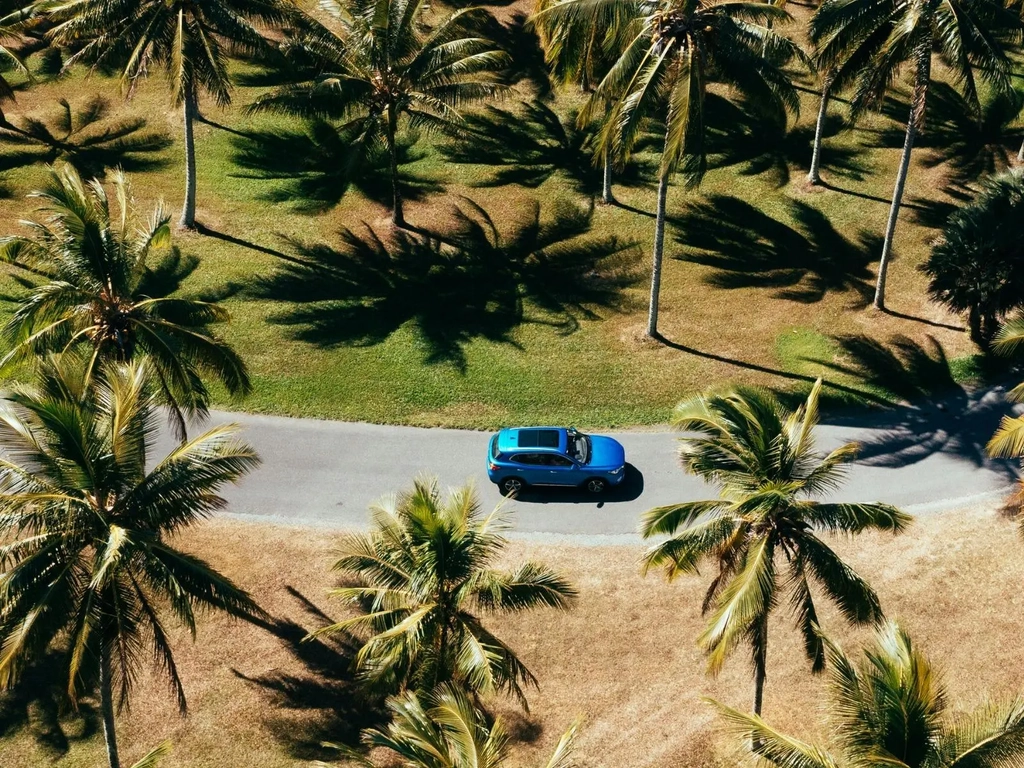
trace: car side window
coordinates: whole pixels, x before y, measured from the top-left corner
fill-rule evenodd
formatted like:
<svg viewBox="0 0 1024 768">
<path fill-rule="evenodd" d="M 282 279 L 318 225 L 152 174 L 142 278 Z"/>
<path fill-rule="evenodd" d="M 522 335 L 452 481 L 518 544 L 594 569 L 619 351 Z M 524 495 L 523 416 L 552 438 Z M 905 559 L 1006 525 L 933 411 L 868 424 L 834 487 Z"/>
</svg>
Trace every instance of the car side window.
<svg viewBox="0 0 1024 768">
<path fill-rule="evenodd" d="M 573 466 L 573 462 L 566 457 L 553 454 L 548 455 L 548 465 L 553 467 L 564 468 Z"/>
<path fill-rule="evenodd" d="M 534 466 L 543 464 L 544 455 L 532 454 L 517 454 L 512 456 L 510 460 L 515 463 Z"/>
</svg>

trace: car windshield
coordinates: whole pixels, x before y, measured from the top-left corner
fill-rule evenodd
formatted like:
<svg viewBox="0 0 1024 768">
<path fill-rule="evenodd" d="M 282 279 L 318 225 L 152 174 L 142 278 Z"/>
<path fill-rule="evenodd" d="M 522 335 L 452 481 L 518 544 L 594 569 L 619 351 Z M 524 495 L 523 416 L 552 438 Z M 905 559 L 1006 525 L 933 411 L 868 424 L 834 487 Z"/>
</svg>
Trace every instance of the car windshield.
<svg viewBox="0 0 1024 768">
<path fill-rule="evenodd" d="M 586 464 L 590 457 L 591 449 L 591 445 L 589 437 L 583 434 L 577 433 L 570 433 L 569 438 L 569 453 L 581 464 Z"/>
</svg>

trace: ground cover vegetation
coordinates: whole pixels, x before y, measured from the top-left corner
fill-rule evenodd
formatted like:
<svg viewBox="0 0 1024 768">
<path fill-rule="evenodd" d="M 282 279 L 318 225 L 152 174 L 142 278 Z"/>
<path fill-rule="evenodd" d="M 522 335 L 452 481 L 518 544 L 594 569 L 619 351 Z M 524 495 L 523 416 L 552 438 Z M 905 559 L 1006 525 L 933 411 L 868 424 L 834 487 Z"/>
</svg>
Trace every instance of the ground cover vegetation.
<svg viewBox="0 0 1024 768">
<path fill-rule="evenodd" d="M 428 424 L 487 427 L 514 419 L 604 425 L 661 421 L 680 394 L 724 377 L 804 395 L 818 375 L 826 376 L 826 402 L 896 401 L 901 382 L 854 372 L 874 361 L 851 361 L 843 342 L 855 337 L 884 346 L 900 335 L 928 350 L 934 337 L 960 380 L 987 367 L 969 360 L 977 351 L 957 319 L 929 300 L 928 277 L 920 271 L 952 210 L 973 198 L 985 175 L 1010 165 L 1021 141 L 1015 18 L 983 5 L 969 6 L 975 34 L 935 22 L 941 31 L 927 80 L 927 124 L 913 140 L 918 151 L 902 153 L 913 81 L 898 72 L 893 52 L 885 82 L 860 83 L 877 50 L 845 43 L 868 33 L 844 27 L 842 8 L 692 7 L 648 15 L 640 6 L 601 3 L 489 6 L 484 11 L 412 4 L 301 7 L 226 2 L 175 31 L 162 4 L 144 5 L 119 35 L 94 35 L 103 13 L 118 14 L 117 3 L 56 3 L 52 15 L 8 14 L 5 42 L 28 68 L 5 73 L 15 100 L 6 102 L 0 160 L 7 196 L 0 209 L 11 220 L 30 215 L 24 195 L 43 186 L 48 162 L 70 161 L 87 180 L 123 166 L 131 175 L 139 209 L 180 202 L 182 168 L 199 202 L 175 241 L 185 258 L 196 260 L 190 291 L 215 298 L 237 319 L 220 333 L 249 364 L 254 390 L 242 407 L 259 411 Z M 903 153 L 908 158 L 887 312 L 868 311 L 885 239 L 889 194 Z M 897 16 L 875 8 L 870 37 L 888 51 L 909 43 L 884 38 Z M 385 44 L 373 48 L 373 14 L 401 17 Z M 686 115 L 680 55 L 699 50 Z M 169 103 L 161 67 L 174 64 L 174 50 L 183 52 Z M 650 58 L 669 33 L 668 18 L 678 27 L 671 54 Z M 342 55 L 349 36 L 369 45 L 358 57 Z M 815 154 L 819 184 L 801 180 Z M 212 401 L 231 405 L 230 393 L 218 385 Z M 731 34 L 728 62 L 714 48 Z M 825 72 L 832 72 L 826 100 L 819 98 Z M 711 13 L 703 27 L 684 16 Z"/>
<path fill-rule="evenodd" d="M 739 656 L 712 677 L 695 642 L 707 623 L 700 610 L 708 579 L 683 575 L 671 582 L 639 571 L 642 546 L 585 546 L 512 540 L 499 561 L 502 568 L 533 560 L 572 577 L 579 594 L 572 611 L 540 610 L 488 618 L 488 629 L 511 644 L 540 682 L 529 694 L 529 713 L 508 697 L 495 700 L 491 709 L 509 736 L 508 766 L 544 766 L 568 727 L 582 715 L 575 739 L 575 764 L 600 766 L 733 765 L 749 750 L 748 738 L 737 738 L 704 696 L 745 713 L 751 707 L 752 665 Z M 117 721 L 126 766 L 166 737 L 174 750 L 161 764 L 183 768 L 240 763 L 258 768 L 289 768 L 342 757 L 323 741 L 358 748 L 363 727 L 388 732 L 387 704 L 369 705 L 354 680 L 351 663 L 361 645 L 340 634 L 302 641 L 307 634 L 350 615 L 328 592 L 338 539 L 335 532 L 217 519 L 174 537 L 174 543 L 244 587 L 272 618 L 261 626 L 213 614 L 197 625 L 199 643 L 190 642 L 188 628 L 171 624 L 167 631 L 190 706 L 188 719 L 180 718 L 159 669 L 141 668 L 130 708 Z M 990 505 L 919 517 L 905 533 L 867 532 L 855 538 L 824 536 L 824 540 L 874 588 L 882 605 L 934 665 L 932 679 L 941 684 L 944 726 L 986 711 L 988 701 L 1010 703 L 1024 687 L 1014 639 L 1019 632 L 1019 586 L 1022 576 L 1015 525 Z M 53 697 L 57 667 L 42 667 L 35 686 L 20 699 L 4 699 L 2 748 L 7 766 L 47 765 L 63 753 L 58 766 L 94 768 L 105 760 L 93 699 L 83 698 L 77 711 L 58 711 Z M 801 632 L 789 621 L 771 624 L 769 678 L 764 701 L 764 721 L 787 736 L 821 747 L 845 764 L 829 709 L 832 665 L 821 675 L 809 674 Z M 854 662 L 873 644 L 874 628 L 847 624 L 835 604 L 820 605 L 820 625 Z"/>
<path fill-rule="evenodd" d="M 23 363 L 35 383 L 12 388 L 0 401 L 0 658 L 5 754 L 30 760 L 37 741 L 60 758 L 71 744 L 63 722 L 73 720 L 88 760 L 91 733 L 101 726 L 106 765 L 121 768 L 122 726 L 146 670 L 163 677 L 181 714 L 187 699 L 165 615 L 195 639 L 200 612 L 221 612 L 280 642 L 327 680 L 234 676 L 280 695 L 286 707 L 318 709 L 311 742 L 286 723 L 292 753 L 257 748 L 249 763 L 323 754 L 372 766 L 386 749 L 408 767 L 503 765 L 515 761 L 500 710 L 512 706 L 523 723 L 539 679 L 513 646 L 533 608 L 570 613 L 581 590 L 558 572 L 532 559 L 506 569 L 503 509 L 482 516 L 472 487 L 442 492 L 427 479 L 373 508 L 370 533 L 344 538 L 335 567 L 345 580 L 332 593 L 350 612 L 338 621 L 290 588 L 319 626 L 278 618 L 242 587 L 186 548 L 192 527 L 226 505 L 218 491 L 258 465 L 256 453 L 224 426 L 189 439 L 188 431 L 206 418 L 213 379 L 234 395 L 251 388 L 244 356 L 207 326 L 226 319 L 223 302 L 248 290 L 266 301 L 324 299 L 331 317 L 299 313 L 307 341 L 354 327 L 359 340 L 381 344 L 415 319 L 432 350 L 465 376 L 471 368 L 466 325 L 440 322 L 425 311 L 441 299 L 459 308 L 486 277 L 499 289 L 469 303 L 468 315 L 486 319 L 484 338 L 511 343 L 528 310 L 543 310 L 571 338 L 633 275 L 628 264 L 602 275 L 625 251 L 618 236 L 584 240 L 596 204 L 557 203 L 546 220 L 538 202 L 517 230 L 504 229 L 479 201 L 465 197 L 443 226 L 407 220 L 400 165 L 399 128 L 431 128 L 471 148 L 472 132 L 509 115 L 493 108 L 474 124 L 462 107 L 517 86 L 510 29 L 481 8 L 458 11 L 399 0 L 322 3 L 330 24 L 278 0 L 218 0 L 208 4 L 59 0 L 12 12 L 4 22 L 53 53 L 63 73 L 82 64 L 113 70 L 133 89 L 152 64 L 165 66 L 184 116 L 186 193 L 180 229 L 262 253 L 284 262 L 252 287 L 223 287 L 205 298 L 177 293 L 197 265 L 183 262 L 160 205 L 143 225 L 122 170 L 85 182 L 77 166 L 120 149 L 137 154 L 139 121 L 122 122 L 92 142 L 81 129 L 104 119 L 100 100 L 90 100 L 80 120 L 66 100 L 57 133 L 31 117 L 2 127 L 15 138 L 59 150 L 65 162 L 42 170 L 40 221 L 27 221 L 32 236 L 0 240 L 16 285 L 3 364 Z M 843 759 L 915 766 L 1015 767 L 1024 759 L 1024 721 L 1019 703 L 949 727 L 941 720 L 944 698 L 906 632 L 885 620 L 884 600 L 823 537 L 833 534 L 901 533 L 912 519 L 888 504 L 822 502 L 838 485 L 855 445 L 819 453 L 813 439 L 824 382 L 819 378 L 792 412 L 771 391 L 743 387 L 684 401 L 677 408 L 683 468 L 720 486 L 720 498 L 653 509 L 640 520 L 643 535 L 660 538 L 640 559 L 641 570 L 663 566 L 671 578 L 709 559 L 719 570 L 699 605 L 711 617 L 696 642 L 716 674 L 740 641 L 751 646 L 755 692 L 752 716 L 718 705 L 755 755 L 788 768 L 839 764 L 824 751 L 782 735 L 763 720 L 771 614 L 787 592 L 813 673 L 833 666 Z M 1016 10 L 986 3 L 858 8 L 862 0 L 826 0 L 812 20 L 813 57 L 778 29 L 790 16 L 774 5 L 559 0 L 541 7 L 535 19 L 554 69 L 570 79 L 604 74 L 580 108 L 573 132 L 556 112 L 533 109 L 533 119 L 604 166 L 602 197 L 608 201 L 616 163 L 635 161 L 643 142 L 652 140 L 659 158 L 646 344 L 674 348 L 658 327 L 670 179 L 680 170 L 685 188 L 696 189 L 707 174 L 715 117 L 738 114 L 783 125 L 800 104 L 790 68 L 816 60 L 825 70 L 823 111 L 844 83 L 857 84 L 852 113 L 883 96 L 905 58 L 915 63 L 911 107 L 875 292 L 875 309 L 884 310 L 885 266 L 938 50 L 969 108 L 981 109 L 972 68 L 983 69 L 996 100 L 1011 100 L 1006 52 L 1022 30 Z M 196 222 L 195 128 L 201 89 L 228 102 L 230 57 L 241 58 L 266 90 L 247 107 L 313 118 L 310 139 L 350 158 L 344 172 L 384 164 L 392 221 L 341 231 L 342 249 L 292 237 L 286 254 Z M 856 362 L 818 361 L 834 371 L 857 372 L 884 393 L 892 368 L 952 381 L 942 346 L 847 337 L 837 342 Z M 1021 319 L 981 295 L 955 304 L 987 347 L 1010 354 L 1021 339 Z M 859 673 L 822 629 L 831 605 L 848 624 L 882 626 L 870 669 Z M 975 202 L 950 219 L 937 247 L 949 250 L 978 207 L 996 214 L 1017 204 L 1016 175 L 992 179 Z M 989 445 L 992 453 L 1020 456 L 1020 419 L 1006 419 Z M 553 746 L 547 766 L 570 765 L 581 724 L 576 718 Z M 163 460 L 153 461 L 162 406 L 169 412 L 175 444 Z M 574 46 L 602 43 L 606 54 L 574 65 L 562 59 Z M 822 220 L 805 209 L 806 255 L 815 256 Z M 166 743 L 147 750 L 137 765 L 152 766 L 169 751 Z M 990 249 L 976 233 L 963 249 L 988 259 Z M 731 231 L 741 241 L 748 202 L 741 200 Z M 379 303 L 337 300 L 368 288 Z M 325 264 L 344 277 L 332 286 L 317 269 Z M 237 139 L 251 134 L 205 122 Z M 275 147 L 273 127 L 258 140 Z M 340 140 L 323 142 L 326 124 Z"/>
</svg>

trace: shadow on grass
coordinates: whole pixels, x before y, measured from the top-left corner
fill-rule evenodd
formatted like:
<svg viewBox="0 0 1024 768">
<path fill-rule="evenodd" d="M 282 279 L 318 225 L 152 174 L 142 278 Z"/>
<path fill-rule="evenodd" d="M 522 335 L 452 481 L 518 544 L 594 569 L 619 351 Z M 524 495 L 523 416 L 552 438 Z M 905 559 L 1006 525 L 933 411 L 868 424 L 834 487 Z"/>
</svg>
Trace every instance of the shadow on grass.
<svg viewBox="0 0 1024 768">
<path fill-rule="evenodd" d="M 390 205 L 392 192 L 388 156 L 383 147 L 370 140 L 355 127 L 345 126 L 338 128 L 326 121 L 310 121 L 303 130 L 281 129 L 232 135 L 233 163 L 243 170 L 234 176 L 280 182 L 275 188 L 263 195 L 263 199 L 275 203 L 287 203 L 300 212 L 317 213 L 331 209 L 338 204 L 349 190 L 354 189 L 369 199 L 384 205 Z M 410 166 L 424 158 L 425 154 L 415 149 L 415 138 L 407 137 L 399 142 L 399 185 L 405 201 L 418 201 L 445 188 L 435 180 L 418 174 Z"/>
<path fill-rule="evenodd" d="M 947 83 L 936 81 L 929 87 L 927 124 L 916 142 L 916 146 L 929 151 L 922 161 L 927 168 L 947 164 L 952 183 L 967 183 L 1010 167 L 1020 145 L 1020 132 L 1013 129 L 1024 108 L 1024 95 L 1015 91 L 1005 94 L 996 94 L 982 100 L 980 114 L 976 114 L 958 91 Z M 910 108 L 907 102 L 889 96 L 883 104 L 883 113 L 895 122 L 894 126 L 878 133 L 880 145 L 891 148 L 902 147 L 905 137 L 903 126 Z"/>
<path fill-rule="evenodd" d="M 989 458 L 983 449 L 1003 417 L 1013 409 L 998 389 L 969 390 L 955 380 L 950 362 L 938 342 L 929 336 L 923 344 L 899 335 L 887 344 L 865 336 L 853 335 L 836 338 L 841 350 L 840 361 L 828 360 L 811 361 L 837 372 L 855 378 L 887 400 L 909 403 L 872 417 L 858 416 L 855 424 L 879 430 L 878 436 L 862 443 L 858 461 L 871 466 L 900 467 L 914 464 L 936 454 L 945 454 L 1015 479 L 1018 473 L 1016 462 Z M 1005 360 L 982 360 L 976 372 L 979 386 L 1007 379 L 1012 365 Z"/>
<path fill-rule="evenodd" d="M 788 212 L 796 224 L 792 226 L 773 218 L 757 207 L 736 197 L 713 195 L 706 200 L 689 205 L 677 219 L 675 241 L 689 250 L 681 259 L 711 267 L 717 270 L 705 280 L 715 287 L 728 289 L 756 287 L 774 289 L 777 298 L 808 303 L 819 302 L 831 293 L 849 293 L 855 308 L 866 307 L 873 295 L 873 275 L 870 267 L 881 247 L 881 239 L 872 233 L 860 232 L 856 241 L 850 241 L 832 225 L 821 211 L 799 200 L 787 201 Z"/>
<path fill-rule="evenodd" d="M 504 84 L 511 86 L 521 83 L 528 84 L 537 98 L 547 98 L 552 92 L 551 80 L 542 45 L 538 36 L 529 23 L 529 16 L 517 10 L 503 21 L 499 21 L 493 14 L 480 15 L 476 33 L 482 37 L 493 42 L 498 49 L 507 53 L 511 59 L 501 75 Z M 515 0 L 509 0 L 500 4 L 510 4 Z"/>
<path fill-rule="evenodd" d="M 478 186 L 502 186 L 510 183 L 535 188 L 557 174 L 571 181 L 577 192 L 592 195 L 601 190 L 602 170 L 594 166 L 594 146 L 598 127 L 596 123 L 582 128 L 577 125 L 577 112 L 572 111 L 562 117 L 549 105 L 537 101 L 522 103 L 518 109 L 505 109 L 488 104 L 481 112 L 466 116 L 466 133 L 441 147 L 442 155 L 451 163 L 488 165 L 494 168 L 490 178 L 477 183 Z M 654 168 L 633 160 L 615 172 L 614 180 L 617 185 L 642 186 L 650 178 Z"/>
<path fill-rule="evenodd" d="M 110 102 L 97 95 L 76 108 L 63 98 L 59 100 L 59 109 L 45 119 L 25 118 L 13 123 L 22 133 L 0 128 L 0 142 L 11 147 L 0 153 L 0 171 L 35 164 L 51 164 L 61 159 L 74 166 L 84 178 L 102 177 L 108 168 L 120 167 L 127 172 L 143 172 L 165 167 L 168 161 L 162 154 L 173 142 L 166 133 L 149 129 L 145 118 L 114 119 L 110 117 Z"/>
<path fill-rule="evenodd" d="M 383 701 L 367 693 L 354 677 L 353 660 L 361 644 L 348 634 L 337 634 L 306 641 L 309 632 L 334 622 L 296 589 L 287 587 L 289 593 L 302 609 L 308 621 L 308 627 L 290 619 L 276 619 L 259 625 L 277 637 L 285 647 L 305 668 L 305 674 L 274 672 L 252 678 L 232 669 L 236 677 L 262 690 L 272 707 L 300 713 L 300 717 L 286 715 L 269 717 L 267 727 L 276 739 L 287 748 L 292 757 L 302 760 L 326 760 L 338 757 L 338 752 L 321 746 L 326 741 L 356 747 L 361 730 L 383 724 L 386 718 Z"/>
<path fill-rule="evenodd" d="M 294 327 L 296 339 L 325 348 L 340 345 L 369 346 L 381 343 L 407 323 L 417 335 L 429 363 L 449 363 L 466 370 L 465 345 L 478 338 L 514 345 L 513 331 L 525 322 L 547 324 L 568 335 L 584 320 L 600 319 L 602 310 L 619 311 L 624 308 L 623 290 L 639 280 L 635 247 L 614 237 L 588 237 L 593 210 L 564 205 L 555 206 L 550 218 L 542 218 L 539 203 L 509 232 L 500 234 L 485 210 L 465 198 L 452 213 L 454 224 L 443 232 L 401 230 L 385 239 L 366 224 L 361 231 L 342 230 L 338 247 L 288 240 L 295 256 L 270 277 L 258 278 L 248 292 L 257 298 L 290 304 L 271 321 Z"/>
<path fill-rule="evenodd" d="M 789 126 L 784 122 L 761 115 L 740 103 L 709 95 L 707 102 L 709 132 L 708 139 L 709 168 L 733 167 L 742 175 L 754 176 L 766 175 L 778 189 L 790 183 L 792 168 L 809 168 L 813 147 L 814 125 Z M 822 142 L 821 169 L 831 175 L 861 181 L 870 170 L 860 161 L 863 153 L 857 145 Z M 846 122 L 839 116 L 831 113 L 826 120 L 824 136 L 826 140 L 834 137 L 844 130 Z"/>
<path fill-rule="evenodd" d="M 62 673 L 65 669 L 64 654 L 51 651 L 27 667 L 16 686 L 9 690 L 0 692 L 0 739 L 21 732 L 28 732 L 40 748 L 55 761 L 66 754 L 72 742 L 91 738 L 99 729 L 99 714 L 89 701 L 79 701 L 76 709 L 72 709 L 66 697 L 67 682 Z"/>
</svg>

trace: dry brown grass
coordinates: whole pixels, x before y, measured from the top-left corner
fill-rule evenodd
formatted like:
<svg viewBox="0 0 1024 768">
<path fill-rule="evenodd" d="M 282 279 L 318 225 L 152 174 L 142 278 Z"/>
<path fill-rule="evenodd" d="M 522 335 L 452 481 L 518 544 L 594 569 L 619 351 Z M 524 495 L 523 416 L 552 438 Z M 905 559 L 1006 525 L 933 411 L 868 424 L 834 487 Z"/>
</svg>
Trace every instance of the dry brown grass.
<svg viewBox="0 0 1024 768">
<path fill-rule="evenodd" d="M 515 766 L 540 765 L 563 729 L 580 713 L 588 719 L 580 741 L 580 765 L 625 767 L 722 765 L 732 762 L 732 743 L 716 736 L 713 715 L 699 697 L 710 696 L 741 707 L 748 707 L 752 689 L 746 657 L 740 651 L 717 680 L 708 678 L 694 640 L 700 631 L 699 598 L 707 578 L 684 578 L 670 585 L 658 576 L 640 577 L 637 567 L 638 547 L 599 548 L 514 542 L 508 559 L 537 558 L 573 576 L 582 593 L 577 609 L 565 615 L 545 611 L 523 617 L 492 621 L 500 634 L 510 639 L 542 683 L 531 696 L 531 714 L 525 717 L 502 705 L 523 741 L 516 747 Z M 1020 543 L 1012 523 L 988 507 L 924 517 L 902 538 L 872 535 L 836 543 L 839 550 L 878 589 L 888 613 L 901 621 L 940 668 L 954 707 L 970 707 L 988 694 L 1000 697 L 1024 690 L 1024 668 L 1019 663 L 1019 629 L 1024 610 L 1024 566 L 1019 559 Z M 178 637 L 178 656 L 193 711 L 186 721 L 178 718 L 166 693 L 149 680 L 139 688 L 134 709 L 120 721 L 125 757 L 136 757 L 157 741 L 170 737 L 176 746 L 166 768 L 245 766 L 249 768 L 307 765 L 310 753 L 294 751 L 294 742 L 326 737 L 317 727 L 330 722 L 330 711 L 287 707 L 267 689 L 240 677 L 316 679 L 280 639 L 257 628 L 213 617 L 203 623 L 195 646 Z M 254 592 L 268 611 L 312 629 L 320 623 L 289 590 L 293 588 L 329 614 L 334 609 L 324 595 L 332 580 L 327 570 L 334 533 L 219 520 L 190 535 L 189 545 Z M 783 608 L 778 614 L 772 632 L 765 713 L 770 721 L 806 738 L 823 738 L 826 733 L 821 707 L 822 680 L 810 676 Z M 0 741 L 0 766 L 21 768 L 50 762 L 27 734 Z M 93 766 L 102 764 L 98 739 L 74 743 L 62 766 Z M 868 633 L 843 627 L 833 611 L 826 610 L 823 625 L 849 648 L 856 649 Z"/>
</svg>

